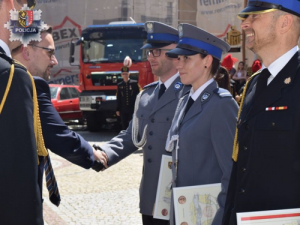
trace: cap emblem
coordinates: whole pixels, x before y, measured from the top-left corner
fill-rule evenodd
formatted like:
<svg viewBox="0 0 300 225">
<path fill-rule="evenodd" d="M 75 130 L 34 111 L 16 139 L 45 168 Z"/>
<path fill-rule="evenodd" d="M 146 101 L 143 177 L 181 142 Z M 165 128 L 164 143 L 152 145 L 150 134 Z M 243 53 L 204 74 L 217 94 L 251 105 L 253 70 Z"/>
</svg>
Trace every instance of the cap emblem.
<svg viewBox="0 0 300 225">
<path fill-rule="evenodd" d="M 149 33 L 153 33 L 153 23 L 147 23 L 147 32 Z"/>
<path fill-rule="evenodd" d="M 183 33 L 183 29 L 182 25 L 179 25 L 178 27 L 179 37 L 182 37 Z"/>
</svg>

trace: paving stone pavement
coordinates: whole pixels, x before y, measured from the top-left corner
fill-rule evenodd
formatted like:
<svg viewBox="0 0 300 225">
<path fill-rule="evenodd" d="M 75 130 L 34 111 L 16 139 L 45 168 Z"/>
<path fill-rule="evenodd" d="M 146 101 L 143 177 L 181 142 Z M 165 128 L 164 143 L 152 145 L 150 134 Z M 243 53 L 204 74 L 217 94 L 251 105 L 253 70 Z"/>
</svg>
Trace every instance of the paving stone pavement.
<svg viewBox="0 0 300 225">
<path fill-rule="evenodd" d="M 44 211 L 44 217 L 45 225 L 137 225 L 142 224 L 141 217 L 139 210 L 139 185 L 141 177 L 143 156 L 141 151 L 137 151 L 116 165 L 103 172 L 96 173 L 94 170 L 87 170 L 72 164 L 64 159 L 52 153 L 50 153 L 55 175 L 57 179 L 61 196 L 61 203 L 58 208 L 50 202 L 48 196 L 48 192 L 45 184 L 43 185 Z M 118 133 L 112 132 L 105 132 L 91 133 L 87 131 L 76 131 L 84 137 L 91 144 L 95 143 L 100 145 L 114 137 Z"/>
</svg>

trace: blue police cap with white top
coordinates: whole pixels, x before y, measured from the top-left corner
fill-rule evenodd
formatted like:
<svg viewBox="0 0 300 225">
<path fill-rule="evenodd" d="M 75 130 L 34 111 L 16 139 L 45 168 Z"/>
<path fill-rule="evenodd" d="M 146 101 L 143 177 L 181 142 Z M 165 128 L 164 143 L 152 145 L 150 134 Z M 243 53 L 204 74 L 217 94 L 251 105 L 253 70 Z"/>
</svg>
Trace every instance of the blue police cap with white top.
<svg viewBox="0 0 300 225">
<path fill-rule="evenodd" d="M 211 55 L 220 61 L 223 52 L 225 53 L 229 51 L 230 47 L 227 43 L 206 31 L 195 26 L 190 24 L 183 23 L 179 25 L 178 30 L 180 39 L 178 44 L 175 49 L 167 52 L 166 55 L 171 58 L 176 58 L 180 55 L 194 55 L 200 53 L 206 55 Z"/>
<path fill-rule="evenodd" d="M 167 46 L 171 44 L 177 44 L 179 40 L 178 34 L 178 30 L 168 25 L 159 22 L 151 21 L 150 21 L 145 23 L 145 29 L 148 33 L 147 38 L 147 43 L 140 49 L 150 49 L 161 48 Z"/>
<path fill-rule="evenodd" d="M 248 15 L 253 14 L 258 14 L 270 12 L 277 10 L 281 10 L 295 15 L 299 17 L 300 17 L 300 0 L 265 0 L 261 1 L 257 0 L 249 0 L 247 5 L 245 9 L 238 14 L 238 18 L 243 19 L 247 18 Z"/>
</svg>

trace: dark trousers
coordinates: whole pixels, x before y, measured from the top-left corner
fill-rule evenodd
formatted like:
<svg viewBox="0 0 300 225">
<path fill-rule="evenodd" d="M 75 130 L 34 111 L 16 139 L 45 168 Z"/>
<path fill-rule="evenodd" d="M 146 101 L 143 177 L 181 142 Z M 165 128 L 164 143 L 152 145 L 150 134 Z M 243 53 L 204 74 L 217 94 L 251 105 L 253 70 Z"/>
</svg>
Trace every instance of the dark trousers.
<svg viewBox="0 0 300 225">
<path fill-rule="evenodd" d="M 126 130 L 129 125 L 129 123 L 132 119 L 133 112 L 126 113 L 128 112 L 122 112 L 121 110 L 120 114 L 121 118 L 122 129 L 125 130 Z"/>
<path fill-rule="evenodd" d="M 143 215 L 142 213 L 142 217 L 143 225 L 168 225 L 169 223 L 169 221 L 167 220 L 162 220 L 153 218 L 153 216 Z"/>
</svg>

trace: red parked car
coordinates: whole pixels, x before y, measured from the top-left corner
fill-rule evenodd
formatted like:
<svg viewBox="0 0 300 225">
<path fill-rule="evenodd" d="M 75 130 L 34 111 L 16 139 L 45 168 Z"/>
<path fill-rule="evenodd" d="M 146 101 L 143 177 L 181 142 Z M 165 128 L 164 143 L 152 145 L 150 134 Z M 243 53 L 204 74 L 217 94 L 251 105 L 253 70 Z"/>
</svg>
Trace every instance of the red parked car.
<svg viewBox="0 0 300 225">
<path fill-rule="evenodd" d="M 79 120 L 79 122 L 82 122 L 83 118 L 83 112 L 80 110 L 79 105 L 79 95 L 81 91 L 78 86 L 72 85 L 49 84 L 50 88 L 51 97 L 51 101 L 54 106 L 64 121 L 71 120 Z"/>
</svg>

